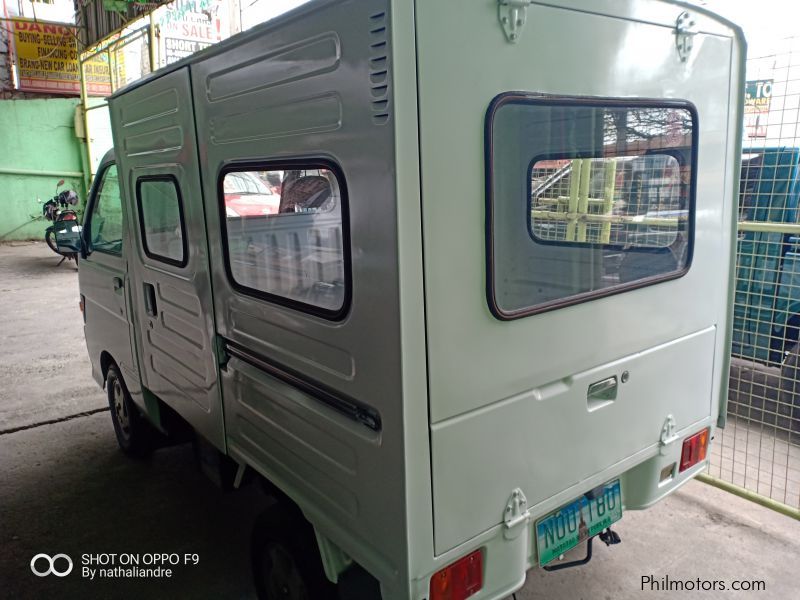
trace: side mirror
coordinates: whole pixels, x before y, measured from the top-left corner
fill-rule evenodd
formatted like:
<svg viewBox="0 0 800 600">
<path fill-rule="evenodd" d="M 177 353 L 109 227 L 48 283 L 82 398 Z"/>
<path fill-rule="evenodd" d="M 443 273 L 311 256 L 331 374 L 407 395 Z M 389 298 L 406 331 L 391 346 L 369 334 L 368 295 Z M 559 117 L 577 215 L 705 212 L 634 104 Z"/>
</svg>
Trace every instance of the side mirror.
<svg viewBox="0 0 800 600">
<path fill-rule="evenodd" d="M 66 180 L 62 179 L 58 181 L 56 188 L 58 188 L 64 185 L 65 181 Z"/>
<path fill-rule="evenodd" d="M 57 248 L 59 252 L 68 253 L 81 253 L 83 249 L 82 236 L 82 227 L 77 221 L 71 220 L 59 221 L 54 225 L 54 235 Z"/>
</svg>

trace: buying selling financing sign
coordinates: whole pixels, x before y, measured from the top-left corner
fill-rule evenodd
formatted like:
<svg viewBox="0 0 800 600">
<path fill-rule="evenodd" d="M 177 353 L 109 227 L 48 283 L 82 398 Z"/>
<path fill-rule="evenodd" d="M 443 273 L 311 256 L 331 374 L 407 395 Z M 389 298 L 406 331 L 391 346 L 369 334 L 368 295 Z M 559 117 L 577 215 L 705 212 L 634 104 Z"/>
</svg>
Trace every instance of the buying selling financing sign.
<svg viewBox="0 0 800 600">
<path fill-rule="evenodd" d="M 80 95 L 80 82 L 76 27 L 38 22 L 32 20 L 15 18 L 11 19 L 15 69 L 17 90 L 72 95 Z M 92 89 L 94 84 L 90 79 L 87 83 L 90 92 L 110 93 L 110 87 L 100 84 L 104 89 Z M 99 70 L 108 69 L 102 59 L 97 59 L 91 68 Z"/>
</svg>

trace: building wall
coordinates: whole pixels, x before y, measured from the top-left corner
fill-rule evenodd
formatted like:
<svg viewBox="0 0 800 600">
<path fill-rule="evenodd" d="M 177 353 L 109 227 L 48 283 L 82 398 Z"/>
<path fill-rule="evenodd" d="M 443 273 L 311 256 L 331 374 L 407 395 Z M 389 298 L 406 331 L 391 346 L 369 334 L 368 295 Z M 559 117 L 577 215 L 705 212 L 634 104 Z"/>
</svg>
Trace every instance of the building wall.
<svg viewBox="0 0 800 600">
<path fill-rule="evenodd" d="M 49 223 L 41 217 L 42 205 L 37 199 L 45 201 L 54 195 L 58 179 L 65 179 L 64 189 L 74 189 L 81 199 L 80 208 L 85 204 L 86 194 L 82 170 L 81 145 L 75 134 L 74 115 L 79 98 L 51 98 L 47 99 L 26 99 L 0 100 L 0 210 L 0 241 L 31 239 L 43 239 L 44 232 Z"/>
</svg>

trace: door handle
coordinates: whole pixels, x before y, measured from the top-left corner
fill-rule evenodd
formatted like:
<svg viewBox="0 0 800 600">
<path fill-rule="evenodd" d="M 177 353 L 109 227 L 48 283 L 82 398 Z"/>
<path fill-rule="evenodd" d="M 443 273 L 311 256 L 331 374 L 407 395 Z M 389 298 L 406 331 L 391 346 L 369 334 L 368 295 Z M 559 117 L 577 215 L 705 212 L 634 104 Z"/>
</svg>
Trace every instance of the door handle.
<svg viewBox="0 0 800 600">
<path fill-rule="evenodd" d="M 124 283 L 122 278 L 118 277 L 114 277 L 112 281 L 113 283 L 113 287 L 114 291 L 119 291 L 124 287 Z"/>
<path fill-rule="evenodd" d="M 145 311 L 148 316 L 155 317 L 157 314 L 157 309 L 155 288 L 153 284 L 147 283 L 143 283 L 144 293 Z"/>
<path fill-rule="evenodd" d="M 612 376 L 589 385 L 587 395 L 587 399 L 590 403 L 593 402 L 611 401 L 616 399 L 617 393 L 618 381 L 616 376 Z"/>
</svg>

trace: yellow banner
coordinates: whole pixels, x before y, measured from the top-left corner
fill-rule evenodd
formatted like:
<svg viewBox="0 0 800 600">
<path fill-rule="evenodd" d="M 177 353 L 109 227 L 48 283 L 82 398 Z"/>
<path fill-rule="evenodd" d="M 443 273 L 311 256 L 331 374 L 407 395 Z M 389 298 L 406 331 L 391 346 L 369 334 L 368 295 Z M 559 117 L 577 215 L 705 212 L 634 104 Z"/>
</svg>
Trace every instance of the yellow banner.
<svg viewBox="0 0 800 600">
<path fill-rule="evenodd" d="M 23 91 L 42 92 L 69 95 L 80 95 L 80 81 L 77 40 L 77 31 L 75 27 L 41 22 L 25 19 L 13 18 L 12 23 L 12 36 L 18 88 Z M 111 93 L 110 76 L 107 63 L 99 57 L 92 61 L 90 70 L 95 77 L 87 77 L 87 87 L 90 95 L 105 95 Z"/>
</svg>

